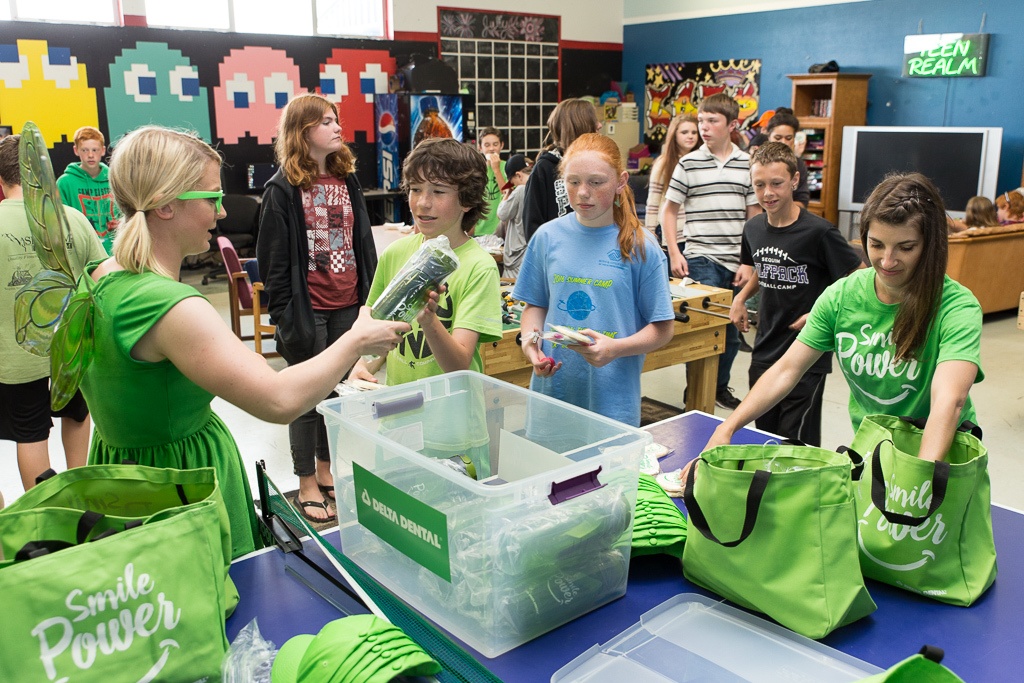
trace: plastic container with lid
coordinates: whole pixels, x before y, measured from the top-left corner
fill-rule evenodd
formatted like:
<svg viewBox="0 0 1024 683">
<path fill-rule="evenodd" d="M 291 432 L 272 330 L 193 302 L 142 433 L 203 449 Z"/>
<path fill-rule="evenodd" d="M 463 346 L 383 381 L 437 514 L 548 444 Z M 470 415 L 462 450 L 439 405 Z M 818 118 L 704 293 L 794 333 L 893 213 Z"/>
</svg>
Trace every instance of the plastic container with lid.
<svg viewBox="0 0 1024 683">
<path fill-rule="evenodd" d="M 557 671 L 551 678 L 551 683 L 619 683 L 637 681 L 648 683 L 846 683 L 883 672 L 880 668 L 807 638 L 778 625 L 725 604 L 697 594 L 680 594 L 643 614 L 639 622 L 603 645 L 596 645 Z"/>
<path fill-rule="evenodd" d="M 494 657 L 625 594 L 640 458 L 651 437 L 648 433 L 554 399 L 474 372 L 463 371 L 325 401 L 318 406 L 327 424 L 343 552 L 395 594 L 484 655 Z"/>
</svg>

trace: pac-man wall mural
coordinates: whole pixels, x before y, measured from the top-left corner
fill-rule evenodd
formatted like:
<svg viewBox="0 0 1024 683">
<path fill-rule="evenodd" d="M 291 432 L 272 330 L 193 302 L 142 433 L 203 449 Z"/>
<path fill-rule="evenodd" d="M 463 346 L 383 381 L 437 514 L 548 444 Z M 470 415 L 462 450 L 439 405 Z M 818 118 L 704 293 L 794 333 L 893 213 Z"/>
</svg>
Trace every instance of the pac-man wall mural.
<svg viewBox="0 0 1024 683">
<path fill-rule="evenodd" d="M 204 140 L 212 141 L 207 88 L 200 86 L 199 71 L 181 51 L 172 49 L 165 43 L 149 42 L 137 42 L 134 49 L 125 49 L 109 67 L 111 86 L 104 88 L 109 138 L 113 141 L 139 126 L 154 124 L 196 131 Z"/>
<path fill-rule="evenodd" d="M 217 135 L 227 144 L 235 144 L 248 133 L 262 144 L 271 144 L 275 136 L 281 110 L 295 93 L 301 92 L 298 67 L 285 51 L 264 47 L 247 46 L 241 49 L 233 49 L 219 66 L 220 84 L 214 88 L 214 104 Z"/>
<path fill-rule="evenodd" d="M 60 141 L 73 141 L 74 132 L 81 126 L 99 126 L 96 89 L 88 86 L 86 65 L 79 63 L 69 47 L 50 46 L 46 40 L 19 40 L 15 43 L 0 44 L 0 121 L 18 131 L 30 120 L 35 122 L 50 147 Z"/>
<path fill-rule="evenodd" d="M 374 112 L 374 95 L 388 92 L 389 75 L 396 71 L 395 59 L 385 50 L 358 50 L 334 49 L 328 59 L 320 66 L 319 85 L 315 90 L 336 104 L 343 127 L 343 137 L 348 141 L 353 142 L 356 130 L 365 132 L 367 143 L 375 140 Z"/>
</svg>

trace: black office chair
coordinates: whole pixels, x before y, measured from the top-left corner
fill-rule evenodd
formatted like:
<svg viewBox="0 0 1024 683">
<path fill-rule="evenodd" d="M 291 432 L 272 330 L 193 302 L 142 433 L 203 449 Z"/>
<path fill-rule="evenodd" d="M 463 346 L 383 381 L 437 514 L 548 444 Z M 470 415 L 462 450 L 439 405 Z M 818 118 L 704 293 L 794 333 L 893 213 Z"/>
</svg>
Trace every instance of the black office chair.
<svg viewBox="0 0 1024 683">
<path fill-rule="evenodd" d="M 256 239 L 258 229 L 259 201 L 253 195 L 228 194 L 223 197 L 223 207 L 227 213 L 227 217 L 217 222 L 217 228 L 211 241 L 211 249 L 217 249 L 216 239 L 220 236 L 226 237 L 239 255 L 245 255 L 254 256 Z M 204 276 L 202 281 L 204 285 L 218 276 L 227 274 L 222 263 L 212 269 Z"/>
</svg>

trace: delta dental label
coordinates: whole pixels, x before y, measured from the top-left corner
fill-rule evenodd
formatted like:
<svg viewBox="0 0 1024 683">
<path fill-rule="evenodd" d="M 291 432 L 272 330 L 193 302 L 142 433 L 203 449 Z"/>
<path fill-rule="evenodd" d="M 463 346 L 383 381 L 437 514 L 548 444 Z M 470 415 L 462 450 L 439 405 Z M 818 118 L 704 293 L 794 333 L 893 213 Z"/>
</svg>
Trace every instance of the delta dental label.
<svg viewBox="0 0 1024 683">
<path fill-rule="evenodd" d="M 360 524 L 400 552 L 446 581 L 451 581 L 447 516 L 395 487 L 358 464 L 353 462 L 353 482 L 355 490 L 357 518 Z"/>
</svg>

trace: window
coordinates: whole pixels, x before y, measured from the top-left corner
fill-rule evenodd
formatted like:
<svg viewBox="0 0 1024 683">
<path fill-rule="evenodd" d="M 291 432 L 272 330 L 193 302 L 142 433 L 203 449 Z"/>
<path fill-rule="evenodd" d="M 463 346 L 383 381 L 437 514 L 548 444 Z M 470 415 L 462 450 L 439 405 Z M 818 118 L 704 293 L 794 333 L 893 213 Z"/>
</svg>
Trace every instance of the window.
<svg viewBox="0 0 1024 683">
<path fill-rule="evenodd" d="M 383 0 L 316 0 L 317 33 L 326 35 L 362 36 L 378 38 L 387 38 L 386 25 L 387 2 Z"/>
<path fill-rule="evenodd" d="M 231 26 L 228 0 L 146 0 L 145 8 L 148 25 L 152 27 L 162 27 L 230 31 Z"/>
<path fill-rule="evenodd" d="M 120 24 L 119 12 L 115 14 L 115 0 L 15 0 L 14 9 L 17 18 L 23 20 L 37 20 L 70 23 L 93 24 Z M 10 3 L 6 1 L 7 6 L 3 11 L 2 18 L 10 18 Z"/>
<path fill-rule="evenodd" d="M 283 34 L 288 35 L 304 35 L 309 36 L 314 34 L 312 0 L 289 0 L 287 7 L 278 0 L 233 0 L 235 25 L 234 30 L 238 32 Z"/>
</svg>

